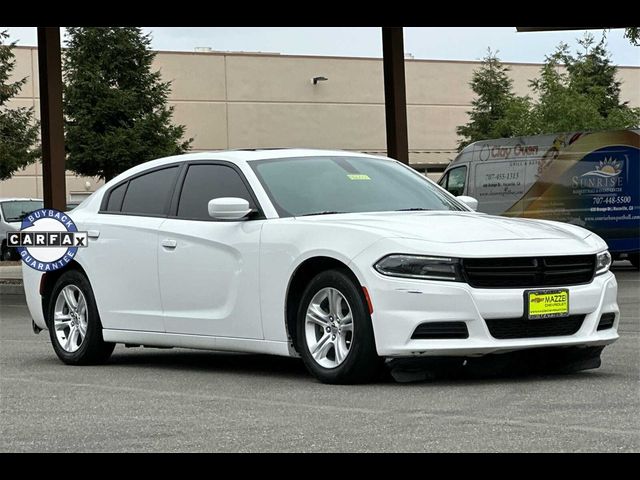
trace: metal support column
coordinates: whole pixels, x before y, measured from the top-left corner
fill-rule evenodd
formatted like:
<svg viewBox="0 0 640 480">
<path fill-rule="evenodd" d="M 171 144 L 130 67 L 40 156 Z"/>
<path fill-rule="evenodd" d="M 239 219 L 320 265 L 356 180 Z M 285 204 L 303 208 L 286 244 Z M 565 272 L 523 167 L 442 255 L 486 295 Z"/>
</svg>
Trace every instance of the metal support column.
<svg viewBox="0 0 640 480">
<path fill-rule="evenodd" d="M 409 164 L 406 95 L 403 37 L 403 27 L 382 27 L 384 84 L 385 99 L 387 155 L 406 164 Z"/>
<path fill-rule="evenodd" d="M 43 182 L 44 205 L 48 208 L 55 208 L 63 211 L 66 207 L 65 157 L 63 120 L 60 27 L 38 27 L 38 56 L 40 99 Z"/>
</svg>

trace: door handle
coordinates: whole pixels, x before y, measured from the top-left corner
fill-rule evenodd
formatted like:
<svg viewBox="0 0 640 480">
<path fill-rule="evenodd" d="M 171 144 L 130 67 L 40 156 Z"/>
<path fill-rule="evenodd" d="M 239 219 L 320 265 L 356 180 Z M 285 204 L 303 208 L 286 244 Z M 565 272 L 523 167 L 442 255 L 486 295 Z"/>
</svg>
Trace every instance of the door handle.
<svg viewBox="0 0 640 480">
<path fill-rule="evenodd" d="M 88 230 L 87 232 L 87 236 L 90 238 L 98 238 L 100 234 L 100 231 L 96 230 Z"/>
<path fill-rule="evenodd" d="M 177 244 L 177 241 L 175 240 L 169 239 L 165 239 L 161 241 L 161 245 L 166 248 L 168 249 L 172 249 L 176 248 Z"/>
</svg>

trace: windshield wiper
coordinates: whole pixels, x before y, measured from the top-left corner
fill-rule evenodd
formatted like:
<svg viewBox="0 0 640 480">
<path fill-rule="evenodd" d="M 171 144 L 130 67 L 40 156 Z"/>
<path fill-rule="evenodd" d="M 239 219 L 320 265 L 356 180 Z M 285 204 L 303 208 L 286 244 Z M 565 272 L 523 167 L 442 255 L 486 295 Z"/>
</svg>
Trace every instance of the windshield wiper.
<svg viewBox="0 0 640 480">
<path fill-rule="evenodd" d="M 319 215 L 338 214 L 346 213 L 347 212 L 335 211 L 321 211 L 317 212 L 314 212 L 301 215 L 298 216 L 306 216 Z"/>
<path fill-rule="evenodd" d="M 411 208 L 407 208 L 395 210 L 396 211 L 431 211 L 434 209 L 419 207 L 413 207 Z"/>
</svg>

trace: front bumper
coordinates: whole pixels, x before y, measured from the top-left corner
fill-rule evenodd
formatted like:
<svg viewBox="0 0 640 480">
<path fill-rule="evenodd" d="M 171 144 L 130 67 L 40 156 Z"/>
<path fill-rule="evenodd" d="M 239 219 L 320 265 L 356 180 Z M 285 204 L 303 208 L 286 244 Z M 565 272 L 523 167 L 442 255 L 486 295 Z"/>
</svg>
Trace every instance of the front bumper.
<svg viewBox="0 0 640 480">
<path fill-rule="evenodd" d="M 372 271 L 366 280 L 374 310 L 372 318 L 378 355 L 390 357 L 439 356 L 474 356 L 532 348 L 558 346 L 598 346 L 610 344 L 618 339 L 619 308 L 617 304 L 617 283 L 614 275 L 610 272 L 595 277 L 590 284 L 562 287 L 569 290 L 569 315 L 585 314 L 585 318 L 579 330 L 574 335 L 509 339 L 496 339 L 491 334 L 484 319 L 501 319 L 518 318 L 524 315 L 524 289 L 476 289 L 464 283 L 440 281 L 412 280 L 387 277 Z M 426 322 L 450 322 L 466 322 L 469 335 L 467 339 L 411 339 L 417 326 Z M 612 328 L 598 331 L 597 327 L 602 313 L 615 312 L 615 320 Z"/>
</svg>

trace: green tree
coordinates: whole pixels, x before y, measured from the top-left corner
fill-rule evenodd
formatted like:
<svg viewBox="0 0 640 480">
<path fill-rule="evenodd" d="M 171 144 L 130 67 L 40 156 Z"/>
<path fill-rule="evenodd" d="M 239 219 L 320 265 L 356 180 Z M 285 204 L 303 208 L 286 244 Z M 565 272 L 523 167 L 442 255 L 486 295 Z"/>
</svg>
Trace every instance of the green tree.
<svg viewBox="0 0 640 480">
<path fill-rule="evenodd" d="M 566 67 L 568 74 L 569 86 L 578 93 L 594 99 L 598 104 L 598 109 L 601 115 L 606 117 L 611 110 L 617 108 L 620 104 L 620 92 L 621 82 L 616 79 L 616 66 L 611 63 L 610 56 L 607 50 L 604 35 L 599 42 L 595 43 L 593 35 L 587 33 L 583 38 L 577 41 L 584 51 L 578 51 L 576 56 L 570 55 L 567 44 L 560 44 L 553 56 Z"/>
<path fill-rule="evenodd" d="M 598 130 L 640 128 L 640 108 L 632 108 L 620 99 L 621 83 L 616 77 L 618 69 L 611 61 L 604 37 L 596 43 L 593 36 L 588 33 L 579 41 L 580 50 L 573 55 L 566 44 L 561 43 L 552 54 L 547 57 L 538 77 L 529 82 L 535 100 L 528 96 L 516 96 L 512 91 L 512 82 L 508 75 L 508 70 L 490 50 L 479 69 L 474 72 L 470 85 L 476 95 L 468 124 L 456 128 L 460 138 L 459 149 L 475 141 L 487 139 L 583 130 Z"/>
<path fill-rule="evenodd" d="M 8 101 L 19 93 L 27 78 L 10 82 L 11 74 L 15 66 L 15 56 L 12 50 L 15 43 L 6 43 L 9 34 L 5 31 L 0 31 L 0 180 L 5 180 L 9 178 L 18 170 L 34 162 L 40 155 L 38 144 L 38 124 L 34 119 L 33 109 L 22 107 L 10 109 L 7 105 Z"/>
<path fill-rule="evenodd" d="M 529 102 L 528 98 L 517 98 L 513 92 L 513 82 L 508 73 L 510 69 L 502 64 L 496 54 L 489 49 L 487 54 L 483 59 L 480 68 L 474 71 L 470 85 L 475 95 L 472 105 L 472 110 L 468 112 L 469 120 L 465 125 L 458 126 L 456 132 L 460 138 L 457 150 L 461 150 L 467 145 L 476 141 L 491 138 L 499 138 L 512 136 L 517 133 L 511 120 L 519 120 L 522 109 L 527 110 Z"/>
<path fill-rule="evenodd" d="M 595 130 L 637 128 L 640 123 L 640 109 L 631 107 L 620 99 L 621 82 L 616 79 L 617 67 L 611 63 L 604 38 L 596 44 L 592 35 L 587 33 L 579 42 L 583 50 L 571 55 L 567 44 L 560 44 L 552 55 L 548 56 L 540 72 L 540 76 L 529 83 L 538 100 L 531 104 L 529 123 L 535 133 L 550 133 L 577 130 Z"/>
<path fill-rule="evenodd" d="M 628 38 L 631 44 L 636 46 L 640 46 L 640 27 L 626 27 L 625 30 L 624 38 Z"/>
<path fill-rule="evenodd" d="M 150 49 L 151 36 L 143 34 L 139 27 L 72 27 L 67 29 L 66 49 L 63 54 L 65 127 L 67 158 L 67 168 L 80 175 L 95 176 L 108 180 L 131 167 L 155 158 L 182 153 L 188 150 L 192 139 L 184 140 L 185 126 L 172 124 L 173 108 L 167 105 L 171 82 L 162 82 L 160 72 L 151 70 L 155 54 Z"/>
</svg>

